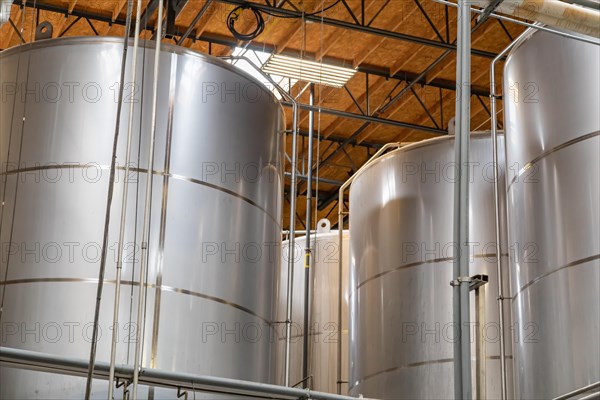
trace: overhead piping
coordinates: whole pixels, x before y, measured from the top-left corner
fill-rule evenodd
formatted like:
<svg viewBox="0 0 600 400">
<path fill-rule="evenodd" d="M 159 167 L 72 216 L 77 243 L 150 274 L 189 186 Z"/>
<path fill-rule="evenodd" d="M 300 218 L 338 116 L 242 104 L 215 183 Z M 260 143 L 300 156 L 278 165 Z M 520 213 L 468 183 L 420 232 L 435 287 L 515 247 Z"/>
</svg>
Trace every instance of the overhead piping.
<svg viewBox="0 0 600 400">
<path fill-rule="evenodd" d="M 498 4 L 496 10 L 500 13 L 517 17 L 522 19 L 536 21 L 556 28 L 563 29 L 595 37 L 600 37 L 600 13 L 596 10 L 572 4 L 557 0 L 542 0 L 538 1 L 524 0 L 505 0 Z M 486 8 L 496 0 L 473 0 L 469 3 L 473 5 Z"/>
<path fill-rule="evenodd" d="M 507 21 L 518 25 L 535 28 L 535 29 L 547 32 L 561 36 L 577 40 L 596 45 L 599 43 L 598 39 L 586 36 L 580 36 L 577 34 L 573 34 L 566 31 L 562 31 L 535 23 L 531 23 L 518 19 L 493 12 L 488 16 L 503 21 Z M 458 7 L 457 3 L 446 0 L 431 0 L 433 1 L 442 4 L 454 7 Z M 475 8 L 471 8 L 471 12 L 481 14 L 485 13 L 483 9 Z"/>
</svg>

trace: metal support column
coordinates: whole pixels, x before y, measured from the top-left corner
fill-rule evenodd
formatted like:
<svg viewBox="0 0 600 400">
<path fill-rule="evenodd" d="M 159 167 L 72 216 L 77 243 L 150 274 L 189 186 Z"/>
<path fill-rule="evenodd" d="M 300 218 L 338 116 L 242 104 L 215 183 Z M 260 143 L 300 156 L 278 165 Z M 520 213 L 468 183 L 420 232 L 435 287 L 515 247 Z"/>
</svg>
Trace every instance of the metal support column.
<svg viewBox="0 0 600 400">
<path fill-rule="evenodd" d="M 464 277 L 469 277 L 469 170 L 470 98 L 470 69 L 471 63 L 470 56 L 471 40 L 470 5 L 467 0 L 459 0 L 457 23 L 457 56 L 456 79 L 457 89 L 456 118 L 455 163 L 459 170 L 459 177 L 454 186 L 454 241 L 455 251 L 453 272 L 454 276 L 453 301 L 454 323 L 458 328 L 460 340 L 454 342 L 454 371 L 455 399 L 472 399 L 470 333 L 469 328 L 470 312 L 469 281 Z"/>
</svg>

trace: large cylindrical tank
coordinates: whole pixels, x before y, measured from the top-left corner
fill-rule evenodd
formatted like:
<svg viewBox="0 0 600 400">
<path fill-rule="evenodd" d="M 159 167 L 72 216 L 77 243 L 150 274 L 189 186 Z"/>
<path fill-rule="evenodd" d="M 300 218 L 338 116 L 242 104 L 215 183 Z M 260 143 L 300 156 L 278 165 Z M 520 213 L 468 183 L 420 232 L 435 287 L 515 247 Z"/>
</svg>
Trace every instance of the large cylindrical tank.
<svg viewBox="0 0 600 400">
<path fill-rule="evenodd" d="M 455 248 L 453 234 L 453 193 L 457 169 L 454 163 L 454 136 L 428 140 L 393 151 L 376 161 L 357 176 L 350 191 L 350 380 L 350 394 L 383 399 L 447 399 L 453 397 L 453 342 L 458 339 L 453 319 L 452 304 L 453 257 Z M 490 282 L 482 287 L 478 297 L 472 296 L 472 339 L 474 398 L 500 398 L 501 389 L 495 233 L 494 215 L 492 145 L 489 134 L 471 134 L 470 149 L 470 275 L 487 274 Z M 503 139 L 500 135 L 498 146 L 503 149 Z"/>
<path fill-rule="evenodd" d="M 600 120 L 600 50 L 597 46 L 543 32 L 538 32 L 529 36 L 509 54 L 504 70 L 504 97 L 506 121 L 507 190 L 509 241 L 511 247 L 520 251 L 511 251 L 512 297 L 514 323 L 523 334 L 515 339 L 515 385 L 517 398 L 553 398 L 600 381 Z"/>
<path fill-rule="evenodd" d="M 339 231 L 330 231 L 330 223 L 327 219 L 319 221 L 317 232 L 311 236 L 311 261 L 309 294 L 309 333 L 308 362 L 309 387 L 314 390 L 332 393 L 337 393 L 339 344 L 338 331 L 340 326 L 338 313 L 339 297 Z M 296 384 L 302 380 L 304 319 L 305 279 L 304 257 L 306 246 L 306 237 L 300 236 L 295 239 L 291 343 L 290 354 L 290 384 Z M 348 365 L 348 308 L 349 282 L 348 271 L 349 233 L 344 230 L 342 241 L 342 319 L 341 323 L 342 337 L 341 347 L 342 381 L 347 381 Z M 284 240 L 282 246 L 282 258 L 281 271 L 278 276 L 277 321 L 285 321 L 286 317 L 289 240 Z M 285 381 L 285 324 L 279 323 L 277 329 L 275 359 L 276 382 L 283 385 Z M 341 392 L 347 394 L 347 384 L 341 384 Z"/>
<path fill-rule="evenodd" d="M 283 110 L 271 93 L 252 77 L 217 59 L 167 44 L 161 50 L 151 212 L 147 298 L 144 325 L 137 325 L 138 290 L 150 135 L 154 43 L 142 43 L 138 51 L 136 95 L 130 96 L 131 84 L 126 83 L 118 146 L 118 165 L 108 241 L 108 259 L 99 320 L 98 361 L 109 362 L 114 298 L 116 258 L 130 101 L 135 101 L 132 153 L 125 235 L 125 257 L 118 330 L 117 365 L 133 364 L 136 330 L 143 329 L 143 367 L 264 382 L 272 380 L 270 326 L 273 316 L 274 275 L 279 266 L 280 219 L 283 178 L 281 161 L 284 136 Z M 0 144 L 2 213 L 1 220 L 2 263 L 0 273 L 3 307 L 1 317 L 3 346 L 83 359 L 89 357 L 113 142 L 123 46 L 121 38 L 73 38 L 33 43 L 0 53 L 2 89 Z M 86 379 L 1 368 L 1 398 L 83 398 Z M 107 381 L 94 381 L 93 397 L 106 399 Z M 175 398 L 177 390 L 156 389 L 155 398 Z M 130 43 L 125 79 L 130 83 L 132 52 Z"/>
</svg>

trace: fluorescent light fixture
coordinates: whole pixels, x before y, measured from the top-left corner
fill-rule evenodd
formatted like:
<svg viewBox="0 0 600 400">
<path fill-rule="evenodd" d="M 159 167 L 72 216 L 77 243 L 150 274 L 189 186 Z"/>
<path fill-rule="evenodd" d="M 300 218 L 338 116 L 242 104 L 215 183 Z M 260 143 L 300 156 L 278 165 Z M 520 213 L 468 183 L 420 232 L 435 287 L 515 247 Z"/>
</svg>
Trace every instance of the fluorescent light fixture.
<svg viewBox="0 0 600 400">
<path fill-rule="evenodd" d="M 349 79 L 355 74 L 356 70 L 351 68 L 340 67 L 307 60 L 274 54 L 264 64 L 262 68 L 265 72 L 303 81 L 315 83 L 339 88 L 344 86 Z"/>
<path fill-rule="evenodd" d="M 0 0 L 0 27 L 4 24 L 9 21 L 13 0 Z"/>
<path fill-rule="evenodd" d="M 280 100 L 282 99 L 280 92 L 253 67 L 244 60 L 227 61 L 228 62 L 243 70 L 261 82 L 267 89 L 272 91 L 276 97 Z M 255 65 L 262 68 L 266 61 L 271 57 L 271 53 L 254 50 L 250 50 L 238 47 L 233 52 L 233 56 L 243 56 L 247 58 Z M 276 74 L 270 74 L 271 78 L 274 81 L 285 90 L 289 91 L 291 87 L 297 83 L 297 79 L 289 79 L 286 77 Z"/>
</svg>

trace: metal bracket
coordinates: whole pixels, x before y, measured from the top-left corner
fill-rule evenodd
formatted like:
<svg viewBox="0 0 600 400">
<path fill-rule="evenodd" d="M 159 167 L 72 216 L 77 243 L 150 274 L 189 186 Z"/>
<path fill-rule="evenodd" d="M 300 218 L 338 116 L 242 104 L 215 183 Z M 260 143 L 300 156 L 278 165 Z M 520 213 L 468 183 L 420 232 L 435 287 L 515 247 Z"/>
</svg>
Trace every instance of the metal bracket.
<svg viewBox="0 0 600 400">
<path fill-rule="evenodd" d="M 35 40 L 51 39 L 52 37 L 53 32 L 53 28 L 52 24 L 48 21 L 42 21 L 36 28 L 35 36 Z"/>
<path fill-rule="evenodd" d="M 464 282 L 469 282 L 469 291 L 475 290 L 489 282 L 489 278 L 488 275 L 483 274 L 480 274 L 469 277 L 458 277 L 454 280 L 450 282 L 450 286 L 460 286 Z"/>
<path fill-rule="evenodd" d="M 484 10 L 477 18 L 477 22 L 481 24 L 482 23 L 498 8 L 503 1 L 504 0 L 492 0 Z"/>
<path fill-rule="evenodd" d="M 118 377 L 116 377 L 116 387 L 117 389 L 123 387 L 123 399 L 127 400 L 128 398 L 129 400 L 129 392 L 128 388 L 131 382 L 129 379 L 121 379 Z"/>
<path fill-rule="evenodd" d="M 186 400 L 188 399 L 188 391 L 184 390 L 182 393 L 182 388 L 180 387 L 178 387 L 177 394 L 177 398 L 185 397 L 183 398 Z"/>
</svg>

